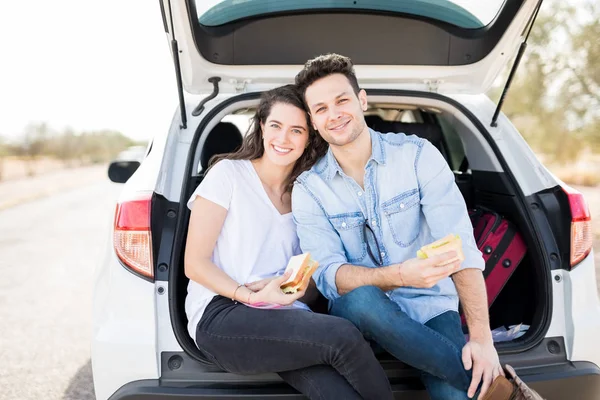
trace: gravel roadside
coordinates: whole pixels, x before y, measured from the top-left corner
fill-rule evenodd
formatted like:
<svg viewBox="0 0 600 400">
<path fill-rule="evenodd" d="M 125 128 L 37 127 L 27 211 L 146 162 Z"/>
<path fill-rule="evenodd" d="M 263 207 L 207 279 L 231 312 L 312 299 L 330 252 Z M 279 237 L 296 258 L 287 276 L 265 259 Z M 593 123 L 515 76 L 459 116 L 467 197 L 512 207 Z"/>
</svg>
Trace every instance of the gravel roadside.
<svg viewBox="0 0 600 400">
<path fill-rule="evenodd" d="M 46 173 L 23 179 L 0 182 L 0 211 L 17 205 L 79 187 L 92 183 L 98 182 L 107 178 L 107 165 L 95 165 L 93 166 L 63 169 Z"/>
</svg>

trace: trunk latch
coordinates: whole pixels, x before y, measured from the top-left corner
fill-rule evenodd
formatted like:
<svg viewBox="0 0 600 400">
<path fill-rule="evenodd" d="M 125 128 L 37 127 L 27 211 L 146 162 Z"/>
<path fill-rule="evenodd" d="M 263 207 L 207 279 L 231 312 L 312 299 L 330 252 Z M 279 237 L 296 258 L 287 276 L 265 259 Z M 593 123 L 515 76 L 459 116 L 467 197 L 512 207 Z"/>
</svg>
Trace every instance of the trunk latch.
<svg viewBox="0 0 600 400">
<path fill-rule="evenodd" d="M 438 93 L 439 87 L 439 85 L 443 82 L 440 80 L 425 80 L 425 84 L 426 84 L 429 91 L 430 92 L 434 93 Z"/>
<path fill-rule="evenodd" d="M 239 81 L 236 79 L 232 79 L 231 78 L 230 83 L 235 87 L 236 93 L 240 94 L 240 93 L 245 93 L 247 85 L 252 81 L 249 79 L 244 79 L 243 81 Z"/>
</svg>

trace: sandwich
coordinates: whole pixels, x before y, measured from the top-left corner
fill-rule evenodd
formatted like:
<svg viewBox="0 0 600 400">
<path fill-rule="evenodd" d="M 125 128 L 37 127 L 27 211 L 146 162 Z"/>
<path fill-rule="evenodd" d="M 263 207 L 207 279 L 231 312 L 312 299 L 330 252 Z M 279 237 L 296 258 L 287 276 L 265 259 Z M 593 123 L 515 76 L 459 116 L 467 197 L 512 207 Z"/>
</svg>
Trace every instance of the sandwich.
<svg viewBox="0 0 600 400">
<path fill-rule="evenodd" d="M 306 289 L 312 276 L 319 264 L 315 261 L 311 259 L 310 253 L 304 253 L 291 258 L 285 270 L 292 269 L 292 275 L 280 286 L 283 292 L 287 294 L 292 294 Z"/>
<path fill-rule="evenodd" d="M 447 261 L 442 265 L 450 264 L 456 262 L 462 262 L 465 258 L 462 249 L 462 241 L 459 235 L 454 234 L 450 234 L 445 237 L 425 246 L 421 247 L 421 249 L 417 251 L 417 258 L 424 259 L 450 251 L 455 251 L 458 255 L 454 258 Z"/>
</svg>

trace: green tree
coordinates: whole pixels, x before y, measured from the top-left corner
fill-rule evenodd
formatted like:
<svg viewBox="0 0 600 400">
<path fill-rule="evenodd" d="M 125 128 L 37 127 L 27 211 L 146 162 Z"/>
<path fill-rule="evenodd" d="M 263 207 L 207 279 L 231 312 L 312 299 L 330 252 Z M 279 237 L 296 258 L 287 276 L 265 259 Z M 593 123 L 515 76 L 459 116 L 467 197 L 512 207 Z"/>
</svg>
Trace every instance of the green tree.
<svg viewBox="0 0 600 400">
<path fill-rule="evenodd" d="M 555 161 L 563 163 L 573 160 L 587 146 L 599 152 L 600 76 L 600 7 L 589 0 L 582 10 L 564 3 L 554 1 L 544 2 L 530 35 L 527 49 L 503 107 L 503 111 L 515 124 L 524 137 L 534 149 L 552 156 Z M 499 98 L 500 88 L 496 87 L 489 95 L 493 98 Z"/>
<path fill-rule="evenodd" d="M 118 153 L 135 144 L 134 141 L 121 133 L 117 131 L 109 130 L 102 130 L 100 131 L 86 132 L 81 135 L 83 145 L 82 152 L 82 156 L 88 161 L 94 163 L 106 162 L 116 157 Z"/>
<path fill-rule="evenodd" d="M 572 56 L 564 56 L 561 61 L 567 77 L 561 89 L 561 106 L 566 109 L 567 116 L 572 122 L 574 129 L 578 131 L 580 137 L 596 151 L 600 153 L 600 21 L 600 5 L 594 2 L 586 4 L 583 10 L 586 21 L 577 29 L 570 33 L 572 40 Z"/>
<path fill-rule="evenodd" d="M 22 137 L 21 148 L 22 154 L 25 158 L 27 162 L 27 172 L 28 176 L 33 176 L 35 173 L 34 164 L 38 157 L 48 150 L 48 140 L 51 133 L 48 123 L 42 122 L 40 123 L 31 123 L 26 126 Z"/>
<path fill-rule="evenodd" d="M 0 181 L 2 181 L 4 177 L 4 165 L 5 159 L 9 154 L 9 150 L 5 140 L 1 135 L 0 137 Z"/>
<path fill-rule="evenodd" d="M 50 154 L 63 162 L 68 167 L 72 166 L 74 161 L 80 155 L 82 146 L 81 139 L 72 128 L 67 128 L 62 132 L 60 133 L 52 139 L 48 146 Z"/>
</svg>

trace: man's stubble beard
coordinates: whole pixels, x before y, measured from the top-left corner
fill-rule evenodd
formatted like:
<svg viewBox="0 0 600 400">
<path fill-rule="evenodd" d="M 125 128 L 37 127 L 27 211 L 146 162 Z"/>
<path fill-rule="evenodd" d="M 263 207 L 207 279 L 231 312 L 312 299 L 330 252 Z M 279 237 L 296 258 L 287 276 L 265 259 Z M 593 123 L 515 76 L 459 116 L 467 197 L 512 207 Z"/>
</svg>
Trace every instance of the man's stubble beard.
<svg viewBox="0 0 600 400">
<path fill-rule="evenodd" d="M 348 139 L 348 140 L 343 143 L 338 143 L 334 138 L 334 137 L 327 135 L 329 136 L 329 140 L 328 141 L 325 137 L 324 139 L 332 146 L 342 147 L 343 146 L 351 143 L 355 141 L 360 135 L 364 129 L 366 125 L 363 118 L 362 124 L 355 124 L 355 128 L 352 131 Z"/>
</svg>

